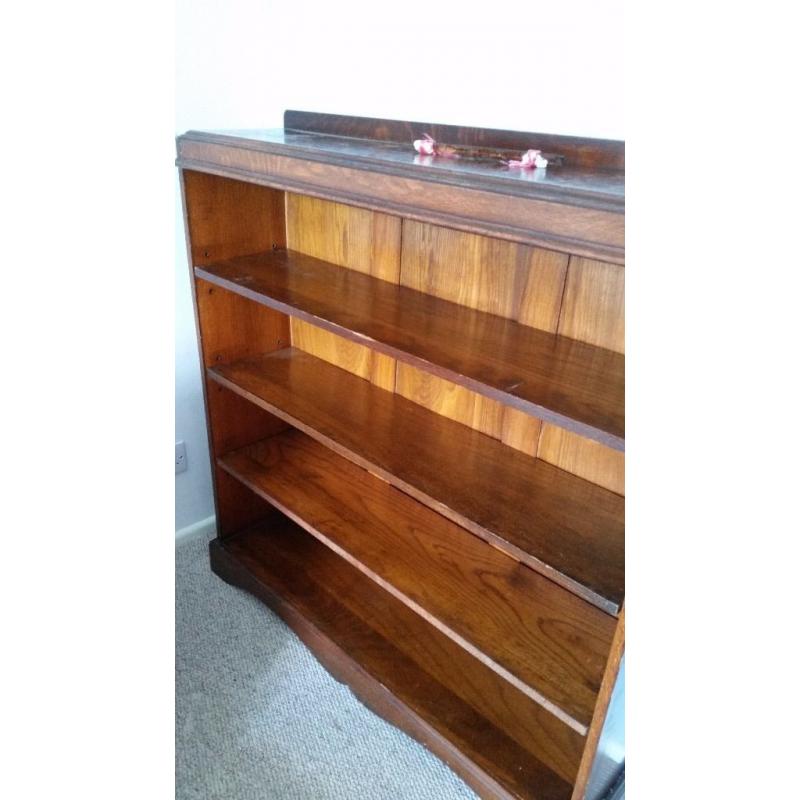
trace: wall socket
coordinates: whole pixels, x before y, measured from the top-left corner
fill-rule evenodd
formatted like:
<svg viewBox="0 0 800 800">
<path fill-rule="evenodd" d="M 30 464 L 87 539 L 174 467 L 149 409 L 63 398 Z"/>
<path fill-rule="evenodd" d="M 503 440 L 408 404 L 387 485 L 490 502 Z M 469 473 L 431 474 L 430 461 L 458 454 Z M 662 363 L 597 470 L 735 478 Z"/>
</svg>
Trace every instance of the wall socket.
<svg viewBox="0 0 800 800">
<path fill-rule="evenodd" d="M 187 470 L 187 461 L 185 443 L 182 441 L 178 441 L 175 446 L 175 473 L 177 474 Z"/>
</svg>

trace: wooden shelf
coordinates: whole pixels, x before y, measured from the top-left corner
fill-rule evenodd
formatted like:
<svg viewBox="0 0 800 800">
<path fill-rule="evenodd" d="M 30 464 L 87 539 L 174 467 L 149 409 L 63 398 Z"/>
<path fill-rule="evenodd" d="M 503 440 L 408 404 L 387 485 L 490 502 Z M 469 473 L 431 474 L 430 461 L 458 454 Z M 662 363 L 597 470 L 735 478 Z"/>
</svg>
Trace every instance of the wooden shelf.
<svg viewBox="0 0 800 800">
<path fill-rule="evenodd" d="M 532 328 L 504 318 L 481 312 L 288 250 L 277 250 L 194 267 L 197 276 L 262 304 L 297 317 L 399 359 L 615 449 L 624 450 L 624 355 Z"/>
<path fill-rule="evenodd" d="M 289 348 L 266 355 L 208 369 L 210 377 L 402 490 L 609 613 L 616 614 L 624 596 L 624 498 L 517 451 L 501 443 L 297 349 Z"/>
<path fill-rule="evenodd" d="M 519 690 L 582 735 L 587 732 L 616 624 L 614 619 L 431 510 L 297 430 L 290 430 L 219 458 L 219 466 L 291 518 Z"/>
<path fill-rule="evenodd" d="M 285 517 L 281 517 L 211 544 L 212 565 L 216 574 L 258 596 L 286 621 L 337 678 L 347 682 L 367 705 L 412 735 L 447 762 L 484 797 L 569 800 L 584 741 L 406 607 Z"/>
</svg>

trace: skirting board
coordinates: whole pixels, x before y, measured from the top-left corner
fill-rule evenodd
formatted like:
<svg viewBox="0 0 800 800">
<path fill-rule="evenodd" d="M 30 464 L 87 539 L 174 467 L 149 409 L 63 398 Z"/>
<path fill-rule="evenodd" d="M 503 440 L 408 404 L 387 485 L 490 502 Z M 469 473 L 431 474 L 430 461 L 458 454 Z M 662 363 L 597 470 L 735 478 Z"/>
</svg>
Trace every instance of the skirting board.
<svg viewBox="0 0 800 800">
<path fill-rule="evenodd" d="M 214 514 L 213 515 L 177 530 L 175 534 L 176 545 L 191 539 L 216 535 L 216 518 Z"/>
</svg>

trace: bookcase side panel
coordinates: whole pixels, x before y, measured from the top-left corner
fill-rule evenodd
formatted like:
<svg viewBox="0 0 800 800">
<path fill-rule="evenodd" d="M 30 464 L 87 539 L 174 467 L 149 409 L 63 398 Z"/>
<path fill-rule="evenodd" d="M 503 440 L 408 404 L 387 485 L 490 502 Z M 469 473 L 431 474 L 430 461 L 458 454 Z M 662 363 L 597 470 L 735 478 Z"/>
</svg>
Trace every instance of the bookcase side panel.
<svg viewBox="0 0 800 800">
<path fill-rule="evenodd" d="M 196 265 L 285 246 L 285 225 L 283 192 L 265 187 L 185 169 L 182 174 L 190 269 Z M 246 445 L 284 429 L 286 424 L 203 376 L 203 383 L 218 532 L 222 538 L 269 516 L 275 511 L 266 502 L 246 490 L 217 467 L 217 459 L 232 449 Z M 289 343 L 289 322 L 286 316 L 195 278 L 192 270 L 193 299 L 203 368 L 278 349 Z"/>
</svg>

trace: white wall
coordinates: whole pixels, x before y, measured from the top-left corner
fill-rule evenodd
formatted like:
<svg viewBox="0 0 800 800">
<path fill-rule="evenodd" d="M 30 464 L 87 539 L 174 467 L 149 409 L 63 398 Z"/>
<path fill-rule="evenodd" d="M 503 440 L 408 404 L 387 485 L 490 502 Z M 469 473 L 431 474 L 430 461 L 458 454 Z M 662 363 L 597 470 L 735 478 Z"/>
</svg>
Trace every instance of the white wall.
<svg viewBox="0 0 800 800">
<path fill-rule="evenodd" d="M 623 39 L 622 2 L 595 0 L 489 4 L 435 2 L 387 5 L 384 12 L 378 2 L 277 3 L 266 0 L 177 0 L 177 61 L 176 134 L 189 129 L 280 127 L 285 108 L 611 138 L 623 138 Z M 179 200 L 176 221 L 176 438 L 186 441 L 189 469 L 176 477 L 176 528 L 186 527 L 213 513 L 196 342 Z"/>
</svg>

